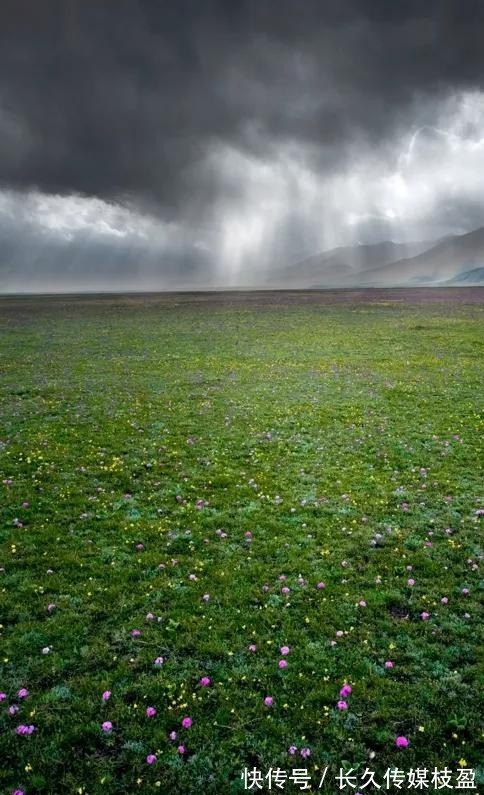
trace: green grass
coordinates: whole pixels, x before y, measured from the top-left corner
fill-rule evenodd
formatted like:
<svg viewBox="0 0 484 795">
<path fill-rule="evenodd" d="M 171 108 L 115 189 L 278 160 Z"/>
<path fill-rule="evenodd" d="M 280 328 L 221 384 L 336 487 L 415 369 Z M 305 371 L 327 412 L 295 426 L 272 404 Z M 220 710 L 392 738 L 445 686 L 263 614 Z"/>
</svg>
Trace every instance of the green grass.
<svg viewBox="0 0 484 795">
<path fill-rule="evenodd" d="M 4 299 L 1 304 L 1 381 L 0 690 L 8 696 L 0 705 L 0 792 L 109 794 L 142 792 L 223 794 L 242 792 L 242 768 L 308 768 L 315 792 L 338 792 L 334 779 L 340 767 L 375 770 L 380 783 L 386 768 L 451 768 L 479 768 L 479 718 L 479 510 L 482 482 L 479 407 L 482 391 L 482 306 L 446 302 L 423 305 L 393 302 L 320 305 L 237 302 L 169 297 L 162 299 Z M 353 685 L 346 712 L 335 709 L 343 683 Z M 287 755 L 291 745 L 311 749 L 310 759 Z M 290 646 L 287 668 L 279 670 L 280 646 Z M 35 724 L 33 736 L 16 736 L 18 724 Z M 398 734 L 410 739 L 407 750 L 394 746 Z M 318 774 L 329 765 L 328 780 L 320 791 Z M 22 686 L 31 693 L 23 702 L 15 694 Z M 107 719 L 115 728 L 106 736 L 100 726 Z M 189 730 L 179 725 L 186 715 L 194 720 Z M 197 685 L 203 675 L 213 680 L 208 688 Z M 157 716 L 146 718 L 147 705 L 157 708 Z M 267 694 L 275 698 L 272 709 L 262 703 Z M 13 717 L 7 713 L 12 703 L 21 708 Z"/>
</svg>

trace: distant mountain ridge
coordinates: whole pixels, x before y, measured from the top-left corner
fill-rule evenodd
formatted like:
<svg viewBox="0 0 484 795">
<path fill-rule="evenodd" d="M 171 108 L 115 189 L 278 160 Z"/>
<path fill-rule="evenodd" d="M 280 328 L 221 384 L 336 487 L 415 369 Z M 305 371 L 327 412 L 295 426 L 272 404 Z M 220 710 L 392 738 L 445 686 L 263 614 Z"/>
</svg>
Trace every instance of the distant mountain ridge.
<svg viewBox="0 0 484 795">
<path fill-rule="evenodd" d="M 404 286 L 447 283 L 458 284 L 482 283 L 484 267 L 484 226 L 469 233 L 450 236 L 434 241 L 413 242 L 408 244 L 386 241 L 382 243 L 341 247 L 317 254 L 271 274 L 271 282 L 275 282 L 280 286 L 323 287 L 376 286 Z"/>
<path fill-rule="evenodd" d="M 392 286 L 398 284 L 407 284 L 412 280 L 418 279 L 420 283 L 426 282 L 433 284 L 456 277 L 460 273 L 484 266 L 484 226 L 472 232 L 446 239 L 437 243 L 419 255 L 398 260 L 383 267 L 371 268 L 361 275 L 363 284 L 381 284 L 385 286 Z"/>
</svg>

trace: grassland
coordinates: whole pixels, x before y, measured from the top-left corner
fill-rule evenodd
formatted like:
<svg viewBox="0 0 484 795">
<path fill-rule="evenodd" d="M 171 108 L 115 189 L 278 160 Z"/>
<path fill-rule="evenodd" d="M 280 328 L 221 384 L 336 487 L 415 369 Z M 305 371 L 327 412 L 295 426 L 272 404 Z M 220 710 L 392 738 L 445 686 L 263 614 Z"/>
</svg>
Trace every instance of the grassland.
<svg viewBox="0 0 484 795">
<path fill-rule="evenodd" d="M 440 292 L 427 302 L 425 292 L 238 296 L 182 296 L 1 299 L 0 306 L 1 358 L 0 692 L 1 792 L 106 794 L 135 792 L 218 795 L 243 792 L 242 768 L 308 768 L 314 792 L 339 792 L 334 779 L 340 768 L 373 769 L 380 784 L 386 768 L 445 768 L 474 768 L 480 778 L 479 605 L 479 524 L 483 512 L 479 406 L 482 396 L 483 294 L 472 290 Z M 346 682 L 353 690 L 344 700 L 339 691 Z M 19 725 L 34 727 L 31 734 L 16 734 Z M 408 738 L 408 748 L 396 747 L 397 736 Z M 318 790 L 321 771 L 328 766 L 328 777 Z M 288 781 L 281 792 L 300 791 Z"/>
</svg>

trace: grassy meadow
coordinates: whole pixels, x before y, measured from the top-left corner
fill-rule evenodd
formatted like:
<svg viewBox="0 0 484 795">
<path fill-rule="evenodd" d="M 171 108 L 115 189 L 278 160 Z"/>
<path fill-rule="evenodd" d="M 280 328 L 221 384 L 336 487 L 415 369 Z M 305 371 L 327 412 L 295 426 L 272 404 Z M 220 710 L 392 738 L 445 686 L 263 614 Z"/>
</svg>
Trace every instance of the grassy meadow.
<svg viewBox="0 0 484 795">
<path fill-rule="evenodd" d="M 368 767 L 383 787 L 385 770 L 426 768 L 430 775 L 434 768 L 453 770 L 475 769 L 477 791 L 483 783 L 479 637 L 480 534 L 482 523 L 482 445 L 483 293 L 470 289 L 414 299 L 411 291 L 359 293 L 7 298 L 0 300 L 0 611 L 0 792 L 100 795 L 146 793 L 226 795 L 244 792 L 243 768 L 288 771 L 283 792 L 300 792 L 290 770 L 307 769 L 311 792 L 340 792 L 335 775 L 352 767 L 359 784 L 342 791 L 378 792 L 371 785 L 361 790 L 361 776 Z"/>
</svg>

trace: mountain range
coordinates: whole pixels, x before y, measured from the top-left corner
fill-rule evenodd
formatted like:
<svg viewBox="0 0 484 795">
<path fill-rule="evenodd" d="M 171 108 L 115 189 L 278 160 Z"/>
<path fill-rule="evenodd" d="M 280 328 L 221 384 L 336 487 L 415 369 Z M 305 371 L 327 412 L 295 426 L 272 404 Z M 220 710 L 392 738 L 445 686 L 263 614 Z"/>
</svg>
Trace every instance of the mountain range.
<svg viewBox="0 0 484 795">
<path fill-rule="evenodd" d="M 484 285 L 484 226 L 466 234 L 447 236 L 438 240 L 407 243 L 384 242 L 335 248 L 315 255 L 271 273 L 271 282 L 280 287 L 303 287 L 310 288 L 368 286 L 459 285 Z"/>
</svg>

